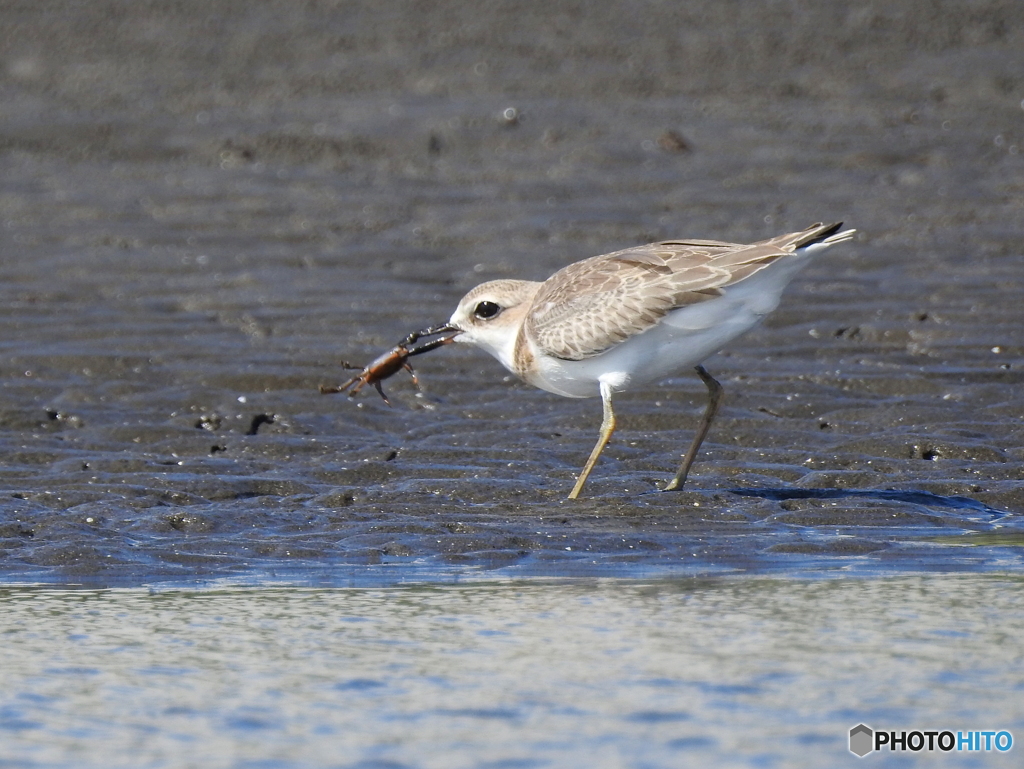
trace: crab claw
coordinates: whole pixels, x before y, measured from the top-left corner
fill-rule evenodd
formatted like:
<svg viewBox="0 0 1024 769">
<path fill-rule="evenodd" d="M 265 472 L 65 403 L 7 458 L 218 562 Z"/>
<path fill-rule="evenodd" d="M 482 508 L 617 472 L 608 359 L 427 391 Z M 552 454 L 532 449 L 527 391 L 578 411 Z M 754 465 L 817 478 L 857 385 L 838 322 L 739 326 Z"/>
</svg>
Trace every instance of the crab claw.
<svg viewBox="0 0 1024 769">
<path fill-rule="evenodd" d="M 410 334 L 399 344 L 404 347 L 408 355 L 415 355 L 424 353 L 450 343 L 463 331 L 446 323 L 417 331 Z M 414 347 L 409 346 L 426 337 L 439 337 Z"/>
</svg>

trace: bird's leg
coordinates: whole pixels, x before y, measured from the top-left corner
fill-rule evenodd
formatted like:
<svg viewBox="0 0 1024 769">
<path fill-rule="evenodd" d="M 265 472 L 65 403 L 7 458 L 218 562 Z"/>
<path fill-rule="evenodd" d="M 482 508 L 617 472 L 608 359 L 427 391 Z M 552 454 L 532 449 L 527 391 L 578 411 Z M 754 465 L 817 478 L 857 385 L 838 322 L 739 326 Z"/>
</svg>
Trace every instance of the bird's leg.
<svg viewBox="0 0 1024 769">
<path fill-rule="evenodd" d="M 681 489 L 686 481 L 689 471 L 708 432 L 719 407 L 724 391 L 719 382 L 712 377 L 702 365 L 697 365 L 696 371 L 708 389 L 709 395 L 708 403 L 692 443 L 683 460 L 676 476 L 663 490 L 667 491 Z"/>
<path fill-rule="evenodd" d="M 612 387 L 601 381 L 600 390 L 603 406 L 603 418 L 600 430 L 600 436 L 590 456 L 582 470 L 568 498 L 573 499 L 577 498 L 600 455 L 608 443 L 616 426 L 615 416 L 612 406 Z"/>
</svg>

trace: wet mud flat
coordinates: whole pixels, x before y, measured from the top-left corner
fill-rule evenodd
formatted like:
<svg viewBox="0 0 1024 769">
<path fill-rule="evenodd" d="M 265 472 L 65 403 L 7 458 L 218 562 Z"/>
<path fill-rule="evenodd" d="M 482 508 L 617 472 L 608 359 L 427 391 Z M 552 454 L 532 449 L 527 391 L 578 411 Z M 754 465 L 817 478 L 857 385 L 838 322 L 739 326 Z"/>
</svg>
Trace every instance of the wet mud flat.
<svg viewBox="0 0 1024 769">
<path fill-rule="evenodd" d="M 1019 8 L 994 2 L 934 15 L 910 2 L 867 14 L 800 6 L 796 19 L 765 15 L 679 16 L 685 11 L 644 6 L 644 14 L 520 8 L 502 28 L 468 14 L 454 28 L 445 13 L 357 7 L 342 21 L 328 8 L 271 4 L 257 14 L 226 4 L 220 22 L 198 7 L 161 12 L 93 4 L 86 10 L 7 7 L 0 125 L 0 571 L 5 580 L 117 584 L 254 575 L 328 583 L 466 574 L 827 573 L 1020 569 L 1024 536 L 1024 305 L 1024 65 Z M 401 374 L 386 384 L 394 409 L 368 390 L 355 400 L 316 392 L 347 377 L 341 359 L 363 364 L 412 330 L 446 319 L 465 290 L 498 276 L 542 279 L 572 260 L 653 240 L 690 236 L 746 241 L 841 218 L 861 232 L 855 242 L 830 250 L 795 281 L 770 321 L 707 362 L 728 398 L 684 492 L 661 494 L 703 408 L 703 386 L 690 374 L 621 398 L 619 429 L 578 502 L 564 500 L 598 433 L 600 402 L 557 398 L 516 382 L 484 354 L 451 346 L 415 360 L 425 391 L 417 395 Z"/>
</svg>

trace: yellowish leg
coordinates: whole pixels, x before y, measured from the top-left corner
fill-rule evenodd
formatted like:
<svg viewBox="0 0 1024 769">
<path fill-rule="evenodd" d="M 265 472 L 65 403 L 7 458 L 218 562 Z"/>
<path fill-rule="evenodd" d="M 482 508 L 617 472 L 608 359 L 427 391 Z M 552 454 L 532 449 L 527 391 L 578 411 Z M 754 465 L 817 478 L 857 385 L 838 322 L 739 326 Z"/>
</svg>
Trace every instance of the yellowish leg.
<svg viewBox="0 0 1024 769">
<path fill-rule="evenodd" d="M 708 432 L 719 407 L 724 392 L 721 384 L 709 374 L 703 366 L 697 365 L 696 370 L 708 389 L 709 395 L 709 400 L 703 416 L 691 445 L 683 460 L 678 472 L 673 480 L 665 487 L 665 491 L 681 489 L 686 481 L 689 471 Z"/>
<path fill-rule="evenodd" d="M 615 417 L 612 406 L 612 388 L 601 381 L 600 389 L 603 405 L 603 418 L 600 430 L 600 436 L 590 456 L 580 474 L 568 498 L 573 499 L 577 498 L 600 455 L 608 443 L 616 426 Z"/>
</svg>

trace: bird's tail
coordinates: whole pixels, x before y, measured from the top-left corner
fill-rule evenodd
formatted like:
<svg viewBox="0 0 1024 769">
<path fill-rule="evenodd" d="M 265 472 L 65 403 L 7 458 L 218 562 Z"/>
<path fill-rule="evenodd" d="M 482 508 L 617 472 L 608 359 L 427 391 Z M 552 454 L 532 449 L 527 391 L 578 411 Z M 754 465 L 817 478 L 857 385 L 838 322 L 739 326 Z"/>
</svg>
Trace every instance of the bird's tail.
<svg viewBox="0 0 1024 769">
<path fill-rule="evenodd" d="M 816 250 L 850 240 L 856 232 L 855 228 L 841 231 L 843 222 L 826 225 L 819 223 L 815 224 L 801 232 L 783 236 L 779 239 L 785 241 L 779 246 L 795 249 L 807 249 Z"/>
</svg>

